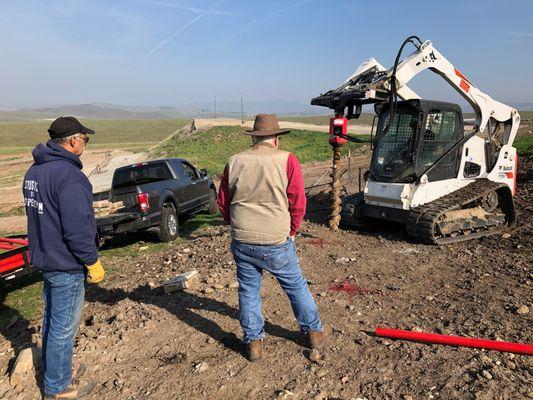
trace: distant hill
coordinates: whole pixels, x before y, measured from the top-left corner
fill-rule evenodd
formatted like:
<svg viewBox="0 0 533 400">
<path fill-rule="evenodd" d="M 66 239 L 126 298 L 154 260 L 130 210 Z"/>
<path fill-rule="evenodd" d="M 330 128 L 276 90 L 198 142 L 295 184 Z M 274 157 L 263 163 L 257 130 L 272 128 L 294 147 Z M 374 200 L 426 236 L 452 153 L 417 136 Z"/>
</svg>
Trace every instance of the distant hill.
<svg viewBox="0 0 533 400">
<path fill-rule="evenodd" d="M 308 103 L 292 101 L 273 101 L 247 102 L 245 99 L 244 106 L 244 111 L 245 115 L 254 115 L 260 113 L 275 113 L 279 115 L 310 115 L 323 114 L 328 111 L 322 107 L 318 107 L 312 106 Z M 185 104 L 177 107 L 178 110 L 190 112 L 195 115 L 201 115 L 205 114 L 210 115 L 214 115 L 214 100 L 211 102 L 198 102 Z M 226 115 L 241 115 L 241 105 L 240 101 L 232 101 L 218 100 L 216 104 L 217 114 Z"/>
<path fill-rule="evenodd" d="M 72 115 L 79 118 L 92 119 L 117 119 L 121 120 L 136 119 L 167 119 L 201 117 L 214 117 L 214 102 L 198 102 L 174 106 L 142 107 L 114 105 L 105 103 L 98 103 L 74 105 L 64 105 L 48 107 L 4 107 L 0 108 L 0 120 L 21 120 L 54 119 L 60 116 Z M 252 102 L 244 104 L 245 117 L 259 113 L 276 113 L 280 115 L 310 115 L 323 114 L 326 110 L 320 107 L 312 107 L 304 103 L 285 101 L 270 101 L 266 102 Z M 237 117 L 241 115 L 241 106 L 240 101 L 217 101 L 217 116 Z"/>
<path fill-rule="evenodd" d="M 519 111 L 533 111 L 533 103 L 510 103 L 510 105 L 511 105 Z"/>
<path fill-rule="evenodd" d="M 0 121 L 35 120 L 54 119 L 60 116 L 70 115 L 85 119 L 118 120 L 174 119 L 191 118 L 197 117 L 202 118 L 214 117 L 215 101 L 210 102 L 196 102 L 179 105 L 157 106 L 127 106 L 99 103 L 42 107 L 0 107 Z M 321 107 L 312 106 L 306 102 L 281 101 L 244 102 L 244 117 L 251 117 L 258 113 L 277 113 L 280 117 L 287 116 L 308 116 L 332 114 L 332 110 Z M 216 105 L 217 111 L 217 117 L 226 117 L 241 118 L 241 106 L 240 101 L 219 100 Z M 509 103 L 520 111 L 533 111 L 533 103 Z M 373 114 L 373 106 L 365 106 L 363 111 Z"/>
<path fill-rule="evenodd" d="M 54 119 L 60 116 L 74 116 L 79 118 L 94 119 L 119 119 L 123 120 L 132 119 L 158 119 L 167 118 L 162 114 L 149 111 L 131 111 L 117 106 L 90 104 L 83 104 L 79 105 L 66 105 L 53 107 L 33 108 L 22 108 L 5 111 L 0 111 L 0 119 L 15 120 Z"/>
</svg>

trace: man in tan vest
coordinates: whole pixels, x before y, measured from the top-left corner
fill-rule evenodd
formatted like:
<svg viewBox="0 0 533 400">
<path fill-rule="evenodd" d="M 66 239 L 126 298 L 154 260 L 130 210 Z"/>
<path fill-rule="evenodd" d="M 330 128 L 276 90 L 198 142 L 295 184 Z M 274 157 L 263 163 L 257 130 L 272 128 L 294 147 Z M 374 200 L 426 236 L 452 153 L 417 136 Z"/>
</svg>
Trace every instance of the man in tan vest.
<svg viewBox="0 0 533 400">
<path fill-rule="evenodd" d="M 260 293 L 263 269 L 275 276 L 290 300 L 293 312 L 299 324 L 301 332 L 306 335 L 310 348 L 321 348 L 332 332 L 330 326 L 321 324 L 317 307 L 301 271 L 294 241 L 294 237 L 305 215 L 306 201 L 302 173 L 298 160 L 293 154 L 278 149 L 280 136 L 291 131 L 279 129 L 277 116 L 268 114 L 258 114 L 255 120 L 253 130 L 245 132 L 252 136 L 253 144 L 251 148 L 231 157 L 223 172 L 217 202 L 226 223 L 231 224 L 232 243 L 231 247 L 237 268 L 240 323 L 244 333 L 243 339 L 249 361 L 254 361 L 262 357 L 264 330 Z"/>
</svg>

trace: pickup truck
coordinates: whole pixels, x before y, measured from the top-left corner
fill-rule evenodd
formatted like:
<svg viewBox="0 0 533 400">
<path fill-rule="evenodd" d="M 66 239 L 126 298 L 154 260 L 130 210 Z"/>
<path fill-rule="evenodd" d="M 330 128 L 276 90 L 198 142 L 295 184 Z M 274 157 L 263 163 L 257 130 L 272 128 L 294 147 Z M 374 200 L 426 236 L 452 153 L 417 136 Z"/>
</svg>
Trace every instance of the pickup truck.
<svg viewBox="0 0 533 400">
<path fill-rule="evenodd" d="M 168 242 L 177 238 L 180 222 L 202 212 L 213 214 L 217 213 L 215 186 L 205 170 L 199 170 L 186 160 L 175 158 L 168 158 L 139 163 L 121 167 L 115 170 L 110 191 L 97 193 L 93 196 L 95 201 L 107 200 L 113 203 L 122 202 L 123 207 L 110 215 L 96 218 L 96 223 L 101 242 L 112 236 L 125 233 L 155 229 L 161 242 Z"/>
</svg>

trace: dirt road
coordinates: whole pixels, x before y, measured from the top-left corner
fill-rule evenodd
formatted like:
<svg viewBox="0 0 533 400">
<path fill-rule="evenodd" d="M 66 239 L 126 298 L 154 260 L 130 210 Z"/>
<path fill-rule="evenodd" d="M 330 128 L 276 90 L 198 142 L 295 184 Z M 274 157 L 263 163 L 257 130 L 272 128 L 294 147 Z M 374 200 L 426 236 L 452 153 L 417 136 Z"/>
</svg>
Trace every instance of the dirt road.
<svg viewBox="0 0 533 400">
<path fill-rule="evenodd" d="M 87 374 L 98 379 L 98 388 L 88 399 L 349 399 L 516 399 L 533 398 L 531 385 L 533 358 L 521 355 L 380 339 L 371 335 L 376 326 L 382 326 L 528 343 L 533 343 L 532 314 L 532 183 L 521 181 L 517 199 L 521 223 L 505 238 L 498 236 L 452 245 L 442 248 L 411 243 L 400 227 L 385 224 L 372 230 L 331 232 L 317 214 L 309 213 L 296 241 L 301 263 L 324 320 L 335 327 L 335 335 L 319 362 L 309 361 L 306 349 L 301 345 L 288 300 L 270 275 L 265 275 L 262 293 L 267 336 L 264 360 L 251 364 L 241 352 L 235 268 L 229 249 L 229 228 L 219 225 L 200 230 L 160 252 L 107 258 L 103 261 L 113 273 L 101 286 L 89 288 L 82 323 L 75 344 L 76 360 L 88 364 Z M 4 375 L 15 351 L 39 340 L 40 321 L 20 321 L 3 334 L 6 339 L 0 345 L 0 398 L 11 399 L 39 398 L 30 381 L 21 393 L 10 388 Z M 194 268 L 200 271 L 201 285 L 186 292 L 164 294 L 161 285 L 169 278 Z M 355 286 L 352 294 L 333 289 L 344 281 Z M 532 168 L 531 160 L 521 160 L 521 172 Z"/>
<path fill-rule="evenodd" d="M 222 118 L 218 118 L 216 119 L 195 119 L 195 125 L 197 129 L 207 129 L 216 126 L 243 126 L 243 128 L 250 129 L 253 127 L 253 121 L 245 121 L 243 125 L 240 119 Z M 292 129 L 307 130 L 325 132 L 329 132 L 329 125 L 320 125 L 305 123 L 286 121 L 279 121 L 280 128 Z M 351 124 L 348 129 L 349 133 L 354 134 L 370 134 L 371 126 Z"/>
</svg>

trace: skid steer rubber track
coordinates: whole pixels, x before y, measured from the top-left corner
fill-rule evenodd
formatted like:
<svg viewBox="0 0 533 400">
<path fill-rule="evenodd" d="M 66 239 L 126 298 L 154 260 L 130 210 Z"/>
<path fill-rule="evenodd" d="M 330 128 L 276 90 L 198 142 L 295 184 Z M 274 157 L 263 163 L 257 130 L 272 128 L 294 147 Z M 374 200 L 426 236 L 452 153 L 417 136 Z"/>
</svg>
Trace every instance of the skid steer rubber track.
<svg viewBox="0 0 533 400">
<path fill-rule="evenodd" d="M 341 228 L 365 228 L 368 224 L 368 218 L 363 217 L 359 215 L 358 208 L 365 204 L 363 192 L 359 192 L 345 198 L 342 205 L 341 212 L 341 220 L 340 224 Z"/>
<path fill-rule="evenodd" d="M 467 186 L 441 198 L 412 209 L 408 217 L 406 228 L 408 234 L 414 239 L 423 243 L 440 245 L 474 239 L 502 232 L 507 227 L 513 226 L 516 222 L 516 217 L 513 199 L 509 187 L 504 184 L 483 179 L 478 179 Z M 474 219 L 467 221 L 473 226 L 468 226 L 469 229 L 458 229 L 450 233 L 442 234 L 440 228 L 439 221 L 446 219 L 446 213 L 459 210 L 473 210 L 480 207 L 482 200 L 493 193 L 497 195 L 499 208 L 497 213 L 487 213 L 488 219 Z"/>
</svg>

